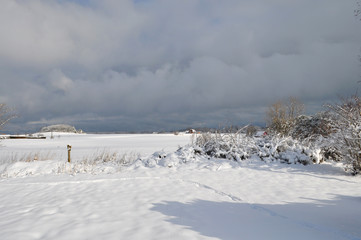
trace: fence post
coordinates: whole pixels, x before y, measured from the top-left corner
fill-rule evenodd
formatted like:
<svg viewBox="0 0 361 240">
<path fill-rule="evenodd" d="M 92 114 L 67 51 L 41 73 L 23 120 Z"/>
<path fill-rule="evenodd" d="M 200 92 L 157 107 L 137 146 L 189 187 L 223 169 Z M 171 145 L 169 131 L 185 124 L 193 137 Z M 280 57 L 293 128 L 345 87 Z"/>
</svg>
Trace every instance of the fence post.
<svg viewBox="0 0 361 240">
<path fill-rule="evenodd" d="M 71 156 L 70 151 L 71 153 L 71 146 L 69 145 L 67 145 L 68 155 L 68 161 L 70 164 L 71 160 Z"/>
</svg>

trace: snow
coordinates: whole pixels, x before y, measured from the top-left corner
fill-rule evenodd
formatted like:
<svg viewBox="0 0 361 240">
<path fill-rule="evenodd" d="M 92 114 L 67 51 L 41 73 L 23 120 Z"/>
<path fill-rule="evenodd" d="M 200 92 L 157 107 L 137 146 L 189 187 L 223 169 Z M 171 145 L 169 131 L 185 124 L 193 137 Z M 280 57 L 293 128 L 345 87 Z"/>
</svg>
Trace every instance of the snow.
<svg viewBox="0 0 361 240">
<path fill-rule="evenodd" d="M 55 139 L 6 139 L 1 141 L 0 154 L 0 239 L 361 239 L 361 177 L 347 175 L 339 164 L 329 163 L 308 166 L 251 160 L 239 162 L 218 159 L 194 158 L 187 148 L 182 151 L 175 151 L 180 147 L 192 142 L 190 135 L 154 134 L 114 135 L 80 134 L 54 134 Z M 90 160 L 103 152 L 129 155 L 138 154 L 140 158 L 131 164 Z M 33 154 L 38 153 L 39 160 L 27 162 L 15 160 Z M 72 145 L 72 163 L 67 163 L 67 144 Z"/>
</svg>

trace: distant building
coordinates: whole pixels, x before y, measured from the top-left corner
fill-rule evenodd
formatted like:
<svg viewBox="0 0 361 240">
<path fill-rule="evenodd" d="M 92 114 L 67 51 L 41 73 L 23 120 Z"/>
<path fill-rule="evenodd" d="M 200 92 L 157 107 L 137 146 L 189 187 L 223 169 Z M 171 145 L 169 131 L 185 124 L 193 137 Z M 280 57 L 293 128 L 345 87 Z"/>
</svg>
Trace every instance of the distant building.
<svg viewBox="0 0 361 240">
<path fill-rule="evenodd" d="M 196 133 L 196 130 L 194 129 L 190 129 L 185 132 L 191 134 Z"/>
</svg>

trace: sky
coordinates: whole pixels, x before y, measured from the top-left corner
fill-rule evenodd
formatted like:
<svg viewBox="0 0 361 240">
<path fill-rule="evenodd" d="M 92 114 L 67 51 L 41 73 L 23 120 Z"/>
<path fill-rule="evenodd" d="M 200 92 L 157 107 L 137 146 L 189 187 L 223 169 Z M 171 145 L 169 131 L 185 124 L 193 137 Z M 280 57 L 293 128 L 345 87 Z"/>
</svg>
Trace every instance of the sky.
<svg viewBox="0 0 361 240">
<path fill-rule="evenodd" d="M 0 103 L 5 103 L 16 111 L 18 116 L 1 131 L 18 133 L 36 131 L 43 126 L 62 123 L 69 124 L 88 132 L 145 131 L 165 131 L 193 127 L 212 127 L 249 124 L 264 124 L 266 108 L 278 100 L 293 96 L 304 102 L 308 114 L 322 110 L 323 104 L 337 101 L 340 97 L 354 94 L 360 86 L 361 74 L 361 64 L 359 60 L 361 45 L 361 21 L 353 15 L 358 3 L 353 0 L 224 0 L 102 0 L 10 0 L 0 2 Z"/>
</svg>

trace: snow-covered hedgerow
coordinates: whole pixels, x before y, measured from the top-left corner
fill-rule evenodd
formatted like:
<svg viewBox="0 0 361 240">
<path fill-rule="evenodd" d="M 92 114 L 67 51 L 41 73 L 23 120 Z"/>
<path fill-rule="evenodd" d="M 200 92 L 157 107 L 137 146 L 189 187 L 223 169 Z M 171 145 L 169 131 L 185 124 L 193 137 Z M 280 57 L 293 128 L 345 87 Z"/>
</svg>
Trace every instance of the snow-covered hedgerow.
<svg viewBox="0 0 361 240">
<path fill-rule="evenodd" d="M 245 134 L 235 133 L 220 134 L 218 133 L 205 133 L 197 135 L 194 143 L 179 148 L 177 151 L 169 153 L 163 152 L 157 152 L 146 158 L 140 159 L 134 164 L 152 168 L 159 167 L 177 168 L 184 165 L 195 164 L 199 167 L 201 165 L 207 168 L 211 168 L 220 162 L 224 163 L 227 162 L 234 167 L 240 167 L 242 162 L 247 160 L 258 161 L 263 161 L 269 163 L 274 162 L 290 164 L 301 164 L 306 165 L 316 163 L 321 163 L 323 160 L 321 150 L 312 146 L 306 146 L 299 141 L 289 137 L 270 136 L 262 137 L 250 137 Z"/>
<path fill-rule="evenodd" d="M 234 134 L 213 134 L 205 133 L 197 137 L 195 152 L 196 154 L 205 155 L 209 157 L 226 159 L 240 161 L 252 158 L 253 159 L 258 159 L 269 162 L 270 161 L 279 161 L 283 163 L 300 163 L 306 165 L 312 163 L 319 163 L 323 160 L 320 149 L 312 145 L 306 145 L 300 141 L 292 138 L 293 137 L 281 137 L 277 135 L 273 136 L 257 137 L 250 137 L 243 134 L 236 133 Z"/>
</svg>

